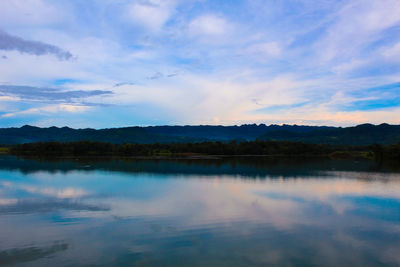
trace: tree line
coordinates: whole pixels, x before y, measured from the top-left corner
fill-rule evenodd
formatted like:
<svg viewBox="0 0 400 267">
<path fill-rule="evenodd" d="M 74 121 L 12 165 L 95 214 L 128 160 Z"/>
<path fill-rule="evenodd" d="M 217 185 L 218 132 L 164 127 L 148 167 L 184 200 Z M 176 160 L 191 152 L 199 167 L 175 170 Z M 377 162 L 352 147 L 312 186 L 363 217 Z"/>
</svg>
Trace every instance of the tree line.
<svg viewBox="0 0 400 267">
<path fill-rule="evenodd" d="M 272 155 L 295 156 L 326 156 L 338 151 L 344 152 L 365 151 L 372 151 L 372 147 L 377 151 L 385 151 L 382 147 L 378 145 L 381 150 L 376 147 L 344 146 L 338 146 L 285 141 L 260 141 L 250 141 L 238 142 L 234 141 L 228 142 L 218 142 L 174 143 L 134 144 L 127 143 L 125 144 L 117 144 L 101 142 L 84 141 L 72 142 L 48 142 L 28 143 L 11 146 L 10 151 L 11 154 L 33 156 L 150 156 L 160 156 L 183 155 L 197 154 L 202 155 Z"/>
</svg>

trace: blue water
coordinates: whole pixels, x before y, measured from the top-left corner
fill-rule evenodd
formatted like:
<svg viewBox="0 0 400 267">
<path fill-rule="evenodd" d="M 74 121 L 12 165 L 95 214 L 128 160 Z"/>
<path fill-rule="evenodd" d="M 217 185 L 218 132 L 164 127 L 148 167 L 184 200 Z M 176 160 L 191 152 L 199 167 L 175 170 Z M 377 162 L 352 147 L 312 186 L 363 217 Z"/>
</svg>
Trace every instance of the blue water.
<svg viewBox="0 0 400 267">
<path fill-rule="evenodd" d="M 255 159 L 197 160 L 84 160 L 70 159 L 55 161 L 25 160 L 3 155 L 0 159 L 0 265 L 11 266 L 268 266 L 400 266 L 400 173 L 395 170 L 382 168 L 370 161 L 272 160 Z"/>
</svg>

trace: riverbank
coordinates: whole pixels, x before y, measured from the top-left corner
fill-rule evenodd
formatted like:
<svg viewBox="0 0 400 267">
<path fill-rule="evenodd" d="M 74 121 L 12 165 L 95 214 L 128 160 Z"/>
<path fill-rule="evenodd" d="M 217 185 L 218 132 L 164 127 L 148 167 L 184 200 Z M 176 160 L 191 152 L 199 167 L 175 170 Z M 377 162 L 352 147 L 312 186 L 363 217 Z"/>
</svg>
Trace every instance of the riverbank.
<svg viewBox="0 0 400 267">
<path fill-rule="evenodd" d="M 8 153 L 20 156 L 53 157 L 132 157 L 158 159 L 167 158 L 190 158 L 194 159 L 199 158 L 203 159 L 230 156 L 257 156 L 280 157 L 311 157 L 342 158 L 384 158 L 385 150 L 382 146 L 354 146 L 313 144 L 298 142 L 276 141 L 225 142 L 176 143 L 160 144 L 116 144 L 85 141 L 67 143 L 55 142 L 31 143 L 16 145 L 9 147 Z"/>
</svg>

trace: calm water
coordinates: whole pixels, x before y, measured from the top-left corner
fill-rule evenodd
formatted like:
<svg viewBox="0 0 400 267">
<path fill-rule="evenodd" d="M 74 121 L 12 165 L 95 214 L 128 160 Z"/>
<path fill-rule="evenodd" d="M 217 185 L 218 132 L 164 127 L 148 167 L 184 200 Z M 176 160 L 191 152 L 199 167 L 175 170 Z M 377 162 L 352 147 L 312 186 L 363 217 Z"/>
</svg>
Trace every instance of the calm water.
<svg viewBox="0 0 400 267">
<path fill-rule="evenodd" d="M 217 160 L 178 160 L 160 161 L 138 160 L 75 160 L 53 161 L 25 160 L 4 156 L 0 160 L 0 265 L 35 266 L 167 266 L 256 266 L 275 265 L 286 266 L 313 265 L 336 266 L 400 266 L 400 174 L 394 170 L 386 169 L 368 161 L 275 160 L 254 158 Z"/>
</svg>

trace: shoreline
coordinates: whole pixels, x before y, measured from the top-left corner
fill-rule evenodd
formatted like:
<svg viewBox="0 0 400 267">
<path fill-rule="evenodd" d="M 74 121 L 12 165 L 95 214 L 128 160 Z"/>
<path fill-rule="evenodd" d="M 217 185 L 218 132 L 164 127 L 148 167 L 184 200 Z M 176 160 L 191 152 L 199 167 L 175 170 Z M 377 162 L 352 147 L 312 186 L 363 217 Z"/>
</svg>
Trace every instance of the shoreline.
<svg viewBox="0 0 400 267">
<path fill-rule="evenodd" d="M 16 154 L 10 153 L 0 153 L 0 154 L 4 155 L 17 156 L 15 157 L 30 159 L 28 158 L 37 159 L 84 159 L 129 159 L 152 160 L 214 160 L 234 158 L 290 158 L 295 159 L 297 158 L 312 159 L 364 159 L 373 160 L 373 157 L 365 156 L 361 153 L 353 154 L 347 154 L 338 156 L 329 154 L 323 155 L 316 155 L 306 154 L 302 155 L 268 154 L 262 155 L 252 154 L 236 155 L 238 154 L 224 155 L 184 155 L 180 154 L 164 155 L 140 156 L 109 155 L 67 155 L 63 156 L 49 155 Z"/>
<path fill-rule="evenodd" d="M 58 142 L 36 143 L 27 143 L 2 148 L 0 152 L 22 157 L 50 158 L 91 158 L 117 158 L 150 159 L 158 160 L 167 159 L 217 159 L 229 157 L 261 157 L 280 158 L 284 157 L 301 158 L 351 159 L 368 159 L 375 160 L 379 162 L 389 160 L 399 161 L 400 157 L 400 143 L 385 146 L 375 144 L 367 146 L 358 146 L 346 145 L 336 146 L 324 144 L 314 144 L 298 142 L 280 141 L 253 141 L 224 143 L 218 142 L 189 143 L 147 144 L 117 144 L 86 141 L 65 143 Z"/>
</svg>

